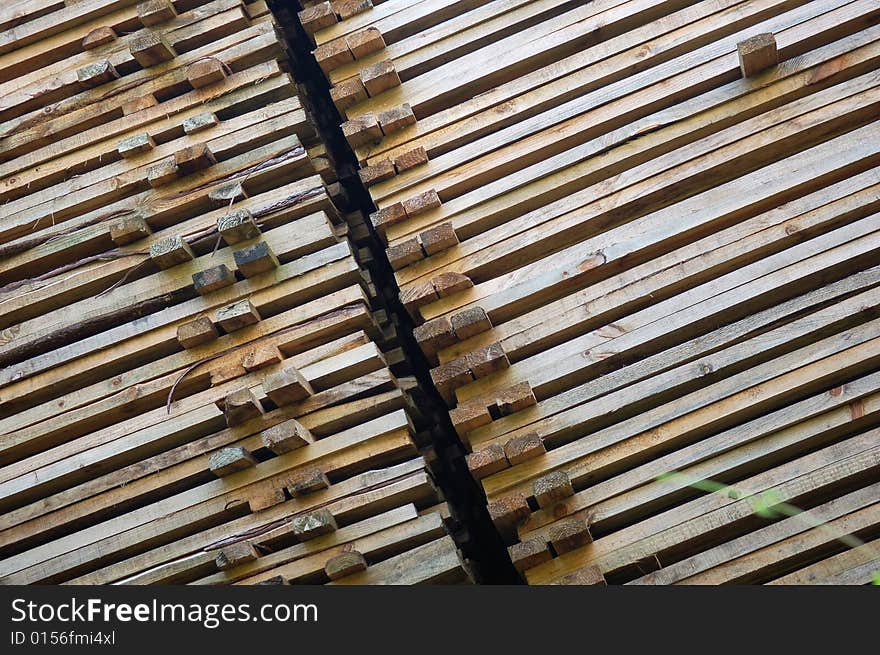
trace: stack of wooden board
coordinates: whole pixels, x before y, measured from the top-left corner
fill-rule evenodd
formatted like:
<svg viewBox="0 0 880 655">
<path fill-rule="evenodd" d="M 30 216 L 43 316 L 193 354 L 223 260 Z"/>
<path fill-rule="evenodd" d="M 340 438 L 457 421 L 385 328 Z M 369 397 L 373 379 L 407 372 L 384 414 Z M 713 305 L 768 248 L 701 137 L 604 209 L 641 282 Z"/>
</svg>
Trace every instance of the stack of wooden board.
<svg viewBox="0 0 880 655">
<path fill-rule="evenodd" d="M 495 525 L 507 540 L 512 561 L 529 583 L 869 582 L 880 567 L 880 367 L 880 24 L 880 7 L 875 0 L 596 0 L 586 3 L 557 0 L 316 2 L 300 14 L 344 121 L 340 127 L 354 149 L 377 210 L 369 218 L 382 239 L 419 343 L 434 367 L 431 374 L 482 484 Z"/>
<path fill-rule="evenodd" d="M 264 1 L 218 0 L 16 0 L 0 9 L 0 464 L 0 583 L 375 583 L 464 582 L 472 575 L 451 535 L 456 522 L 434 480 L 430 428 L 414 402 L 420 390 L 400 354 L 394 319 L 371 280 L 371 235 L 361 213 L 349 211 L 329 152 L 289 67 L 287 47 Z"/>
</svg>

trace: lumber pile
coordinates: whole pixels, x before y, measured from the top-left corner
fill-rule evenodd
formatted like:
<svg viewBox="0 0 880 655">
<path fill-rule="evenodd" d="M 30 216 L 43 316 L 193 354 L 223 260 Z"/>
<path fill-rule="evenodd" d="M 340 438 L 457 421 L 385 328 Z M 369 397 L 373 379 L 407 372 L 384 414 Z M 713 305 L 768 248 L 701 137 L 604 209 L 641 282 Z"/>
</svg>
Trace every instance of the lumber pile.
<svg viewBox="0 0 880 655">
<path fill-rule="evenodd" d="M 360 175 L 376 206 L 369 219 L 381 239 L 437 390 L 444 401 L 514 564 L 530 584 L 679 583 L 869 583 L 880 566 L 880 412 L 880 85 L 880 5 L 870 0 L 793 1 L 565 0 L 314 2 L 300 14 L 342 120 L 340 127 L 360 163 Z"/>
<path fill-rule="evenodd" d="M 419 409 L 420 388 L 401 351 L 396 317 L 373 280 L 376 248 L 363 214 L 349 204 L 330 148 L 320 134 L 309 97 L 291 71 L 287 44 L 265 0 L 81 0 L 76 2 L 17 0 L 0 9 L 0 451 L 0 583 L 391 584 L 470 581 L 472 571 L 459 550 L 457 517 L 437 486 L 430 420 Z"/>
</svg>

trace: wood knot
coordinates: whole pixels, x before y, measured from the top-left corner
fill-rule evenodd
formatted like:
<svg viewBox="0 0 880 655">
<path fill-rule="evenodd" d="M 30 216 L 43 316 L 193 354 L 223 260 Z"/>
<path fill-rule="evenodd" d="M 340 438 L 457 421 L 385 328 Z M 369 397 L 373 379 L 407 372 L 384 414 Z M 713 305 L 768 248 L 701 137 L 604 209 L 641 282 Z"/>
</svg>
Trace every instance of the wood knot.
<svg viewBox="0 0 880 655">
<path fill-rule="evenodd" d="M 606 261 L 605 255 L 598 251 L 598 253 L 594 253 L 582 261 L 577 266 L 577 270 L 582 273 L 596 268 L 604 264 Z"/>
<path fill-rule="evenodd" d="M 849 404 L 849 407 L 852 420 L 857 420 L 864 417 L 865 414 L 864 403 L 862 399 L 858 399 Z"/>
</svg>

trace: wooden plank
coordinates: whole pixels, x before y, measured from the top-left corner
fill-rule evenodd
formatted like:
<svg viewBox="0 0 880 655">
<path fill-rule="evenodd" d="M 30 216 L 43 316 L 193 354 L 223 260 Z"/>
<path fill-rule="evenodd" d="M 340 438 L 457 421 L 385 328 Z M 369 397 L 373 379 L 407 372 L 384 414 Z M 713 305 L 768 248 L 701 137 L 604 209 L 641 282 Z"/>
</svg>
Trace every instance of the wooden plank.
<svg viewBox="0 0 880 655">
<path fill-rule="evenodd" d="M 665 50 L 660 42 L 652 42 L 651 37 L 695 23 L 706 14 L 721 10 L 720 30 L 745 26 L 752 22 L 749 17 L 757 4 L 746 6 L 724 2 L 702 2 L 697 6 L 648 23 L 629 34 L 598 44 L 471 98 L 431 116 L 422 116 L 415 129 L 386 138 L 377 148 L 361 151 L 361 158 L 393 156 L 403 149 L 417 143 L 424 146 L 432 158 L 442 154 L 446 149 L 475 140 L 488 133 L 510 126 L 522 112 L 524 119 L 543 108 L 568 101 L 602 86 L 606 82 L 616 82 L 615 77 L 607 78 L 609 65 L 624 66 L 638 71 L 656 61 L 653 57 L 660 57 L 659 62 L 683 54 L 673 39 Z M 645 83 L 657 79 L 653 70 L 632 77 Z M 773 6 L 763 5 L 763 16 L 773 15 Z M 800 39 L 813 34 L 812 29 L 800 29 Z M 689 31 L 681 30 L 682 38 L 700 38 Z M 704 64 L 706 59 L 698 59 L 684 70 Z M 656 106 L 656 100 L 645 103 L 648 113 Z M 671 92 L 682 91 L 668 82 L 664 86 Z M 632 88 L 619 84 L 609 86 L 609 90 Z M 628 55 L 619 56 L 620 48 L 625 52 L 628 47 L 635 47 Z M 604 75 L 596 70 L 597 65 L 605 68 Z M 618 77 L 626 76 L 627 72 L 617 72 Z M 776 22 L 777 32 L 784 25 Z M 847 19 L 838 17 L 839 22 L 846 23 Z M 705 79 L 700 75 L 690 81 Z M 834 28 L 829 21 L 825 29 Z M 635 113 L 635 119 L 645 114 Z M 638 112 L 637 105 L 631 108 Z"/>
<path fill-rule="evenodd" d="M 876 375 L 853 382 L 838 394 L 823 393 L 766 414 L 766 419 L 751 420 L 663 456 L 659 456 L 580 491 L 567 501 L 566 512 L 573 514 L 589 510 L 594 520 L 612 525 L 631 520 L 643 511 L 641 507 L 673 503 L 688 491 L 688 480 L 728 479 L 732 474 L 767 466 L 798 446 L 806 450 L 809 446 L 826 442 L 859 425 L 876 419 Z M 534 532 L 558 519 L 551 511 L 536 511 L 520 528 L 521 538 L 533 538 Z M 669 471 L 681 471 L 683 477 L 675 480 L 661 480 Z"/>
<path fill-rule="evenodd" d="M 629 584 L 701 584 L 744 583 L 760 575 L 765 576 L 776 567 L 791 566 L 799 555 L 826 545 L 845 547 L 843 543 L 834 544 L 840 538 L 875 525 L 880 517 L 880 508 L 870 502 L 876 499 L 877 485 L 872 485 L 809 511 L 806 515 L 787 518 L 748 535 L 719 546 L 706 552 L 637 579 Z M 869 493 L 875 494 L 871 499 Z"/>
<path fill-rule="evenodd" d="M 880 540 L 874 540 L 855 549 L 838 554 L 770 582 L 775 585 L 819 584 L 838 585 L 861 585 L 875 583 L 880 561 L 878 550 L 880 546 Z"/>
<path fill-rule="evenodd" d="M 348 541 L 347 546 L 369 558 L 370 566 L 376 566 L 375 562 L 398 555 L 403 548 L 414 550 L 426 542 L 444 535 L 440 514 L 431 513 L 424 516 L 416 517 L 398 525 L 388 527 L 381 531 Z M 281 565 L 262 573 L 255 569 L 256 575 L 251 575 L 235 582 L 235 584 L 253 584 L 274 576 L 280 575 L 292 584 L 300 584 L 311 581 L 318 582 L 325 578 L 323 568 L 329 558 L 344 551 L 346 547 L 338 537 L 335 544 L 325 539 L 318 547 L 324 549 Z M 283 557 L 273 557 L 272 562 L 285 560 L 290 554 L 285 553 Z M 290 549 L 291 553 L 303 549 L 295 546 Z M 216 575 L 209 583 L 216 584 L 219 579 Z M 208 581 L 198 581 L 202 585 Z"/>
<path fill-rule="evenodd" d="M 412 399 L 424 396 L 400 349 L 399 318 L 388 308 L 370 232 L 339 179 L 336 148 L 317 128 L 311 81 L 301 79 L 300 62 L 288 62 L 285 34 L 263 0 L 177 0 L 156 11 L 133 0 L 78 0 L 74 5 L 37 0 L 0 9 L 0 182 L 0 350 L 0 507 L 0 578 L 51 583 L 250 583 L 282 566 L 303 565 L 297 579 L 324 583 L 327 557 L 362 541 L 373 564 L 409 555 L 424 544 L 446 538 L 450 514 L 432 477 L 437 456 L 428 445 L 427 417 Z M 479 3 L 425 0 L 421 19 L 400 29 L 413 33 Z M 270 382 L 281 374 L 294 375 L 306 393 L 282 398 Z M 217 463 L 230 452 L 249 465 L 225 467 Z M 461 564 L 442 573 L 454 580 L 468 578 Z M 330 533 L 319 537 L 311 523 L 319 516 Z"/>
<path fill-rule="evenodd" d="M 467 577 L 457 548 L 451 538 L 445 537 L 370 567 L 365 571 L 327 584 L 342 585 L 388 584 L 393 585 L 432 584 L 458 582 Z"/>
<path fill-rule="evenodd" d="M 594 229 L 608 225 L 606 208 L 613 207 L 611 215 L 636 208 L 626 201 L 644 202 L 644 191 L 636 188 L 610 196 L 602 201 L 592 201 L 585 212 L 571 210 L 578 206 L 577 193 L 554 205 L 552 214 L 545 209 L 541 213 L 542 218 L 557 215 L 555 219 L 536 227 L 530 213 L 515 221 L 523 226 L 530 225 L 525 231 L 504 242 L 510 251 L 520 244 L 533 252 L 542 239 L 554 239 L 553 254 L 538 253 L 540 259 L 476 285 L 471 289 L 420 308 L 421 314 L 426 321 L 476 303 L 486 310 L 494 324 L 531 308 L 523 298 L 528 292 L 543 291 L 537 299 L 552 300 L 553 282 L 558 289 L 564 282 L 570 289 L 582 279 L 605 271 L 600 267 L 610 258 L 606 251 L 619 241 L 608 243 L 607 236 L 618 237 L 619 233 L 606 233 L 587 241 L 575 242 L 589 234 L 576 235 L 578 229 L 585 230 L 593 218 L 600 223 Z M 689 228 L 699 230 L 696 234 L 705 235 L 712 223 L 702 220 L 714 218 L 716 227 L 731 225 L 733 215 L 742 220 L 792 198 L 799 183 L 793 168 L 802 161 L 806 166 L 796 168 L 816 184 L 836 166 L 830 152 L 840 152 L 841 145 L 873 134 L 877 128 L 875 123 L 833 140 L 732 181 L 650 213 L 648 227 L 662 216 L 687 216 L 689 220 L 676 223 L 675 234 L 666 233 L 660 238 L 670 244 Z M 757 176 L 774 181 L 761 189 L 769 194 L 730 195 L 746 185 L 752 187 Z M 627 229 L 621 228 L 621 232 L 637 232 L 644 224 L 644 218 Z M 773 182 L 780 185 L 780 195 L 773 194 Z M 515 225 L 507 224 L 503 230 L 516 230 Z M 566 248 L 560 246 L 572 241 L 577 243 Z M 566 235 L 567 229 L 576 231 L 570 237 Z M 520 308 L 513 303 L 519 299 Z"/>
<path fill-rule="evenodd" d="M 615 461 L 621 466 L 634 453 L 645 459 L 659 450 L 667 438 L 666 447 L 676 445 L 676 437 L 689 433 L 691 441 L 698 439 L 701 416 L 717 429 L 748 416 L 790 400 L 794 395 L 793 381 L 802 380 L 807 389 L 819 387 L 823 384 L 833 386 L 835 381 L 843 379 L 848 366 L 855 367 L 854 373 L 868 369 L 872 361 L 870 353 L 874 345 L 870 324 L 866 324 L 866 331 L 856 327 L 852 336 L 861 332 L 867 336 L 860 346 L 848 350 L 849 331 L 830 337 L 815 345 L 808 346 L 687 395 L 671 403 L 671 407 L 661 406 L 644 414 L 592 434 L 589 444 L 577 440 L 547 453 L 554 465 L 564 463 L 571 479 L 582 480 L 580 476 L 594 474 L 608 464 L 613 471 Z M 504 481 L 516 478 L 514 473 L 505 471 L 483 481 L 488 494 L 493 497 L 502 491 L 521 491 L 525 484 L 518 481 L 515 487 Z M 645 450 L 645 442 L 653 437 L 652 445 Z M 536 465 L 527 462 L 519 466 L 526 468 Z"/>
<path fill-rule="evenodd" d="M 354 430 L 346 431 L 263 463 L 259 466 L 209 483 L 129 513 L 123 517 L 95 525 L 80 532 L 32 549 L 24 556 L 13 556 L 0 563 L 4 579 L 46 579 L 62 574 L 75 560 L 66 554 L 74 550 L 101 552 L 105 558 L 111 552 L 120 551 L 181 530 L 180 518 L 186 516 L 183 525 L 194 531 L 200 523 L 218 512 L 225 512 L 228 501 L 236 497 L 235 493 L 263 482 L 271 483 L 274 478 L 305 462 L 322 461 L 322 468 L 358 465 L 365 468 L 393 452 L 415 452 L 407 427 L 392 428 L 371 438 L 363 425 Z M 373 456 L 364 458 L 357 445 L 363 441 Z M 389 421 L 405 422 L 402 411 L 389 415 Z M 76 560 L 96 563 L 101 560 L 87 557 Z M 340 451 L 339 457 L 331 460 L 335 451 Z"/>
<path fill-rule="evenodd" d="M 627 529 L 617 532 L 606 541 L 599 539 L 585 549 L 574 550 L 529 570 L 526 574 L 531 584 L 542 584 L 588 563 L 597 562 L 603 571 L 614 571 L 636 561 L 647 554 L 660 553 L 666 547 L 696 538 L 708 531 L 745 519 L 754 514 L 752 494 L 768 489 L 773 489 L 778 502 L 789 502 L 796 505 L 799 497 L 852 476 L 860 476 L 877 466 L 876 447 L 869 442 L 877 437 L 875 431 L 860 435 L 826 450 L 842 452 L 843 457 L 834 457 L 814 468 L 795 473 L 795 477 L 786 481 L 782 473 L 793 469 L 793 464 L 784 465 L 772 471 L 775 481 L 766 481 L 767 487 L 754 486 L 740 481 L 737 486 L 745 491 L 746 496 L 738 500 L 711 495 L 706 501 L 700 499 L 691 503 L 695 510 L 701 504 L 707 508 L 692 518 L 679 507 Z M 832 453 L 819 451 L 810 456 L 813 462 Z M 627 536 L 632 534 L 639 529 L 643 535 L 627 544 Z M 673 512 L 677 516 L 668 527 L 661 527 Z M 653 534 L 647 529 L 650 524 L 657 524 L 658 530 Z M 585 551 L 590 553 L 584 558 Z"/>
</svg>

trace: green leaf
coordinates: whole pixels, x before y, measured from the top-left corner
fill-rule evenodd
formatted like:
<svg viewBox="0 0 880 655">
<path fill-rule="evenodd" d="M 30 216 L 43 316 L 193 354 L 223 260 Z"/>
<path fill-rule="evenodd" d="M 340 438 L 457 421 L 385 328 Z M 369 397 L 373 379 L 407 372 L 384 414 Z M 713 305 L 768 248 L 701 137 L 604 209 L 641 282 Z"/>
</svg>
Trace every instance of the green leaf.
<svg viewBox="0 0 880 655">
<path fill-rule="evenodd" d="M 751 498 L 751 503 L 754 513 L 761 517 L 770 519 L 775 518 L 782 516 L 772 508 L 777 505 L 781 504 L 782 500 L 778 490 L 771 489 Z"/>
<path fill-rule="evenodd" d="M 880 571 L 878 571 L 874 573 L 873 580 L 872 584 L 880 586 Z"/>
</svg>

